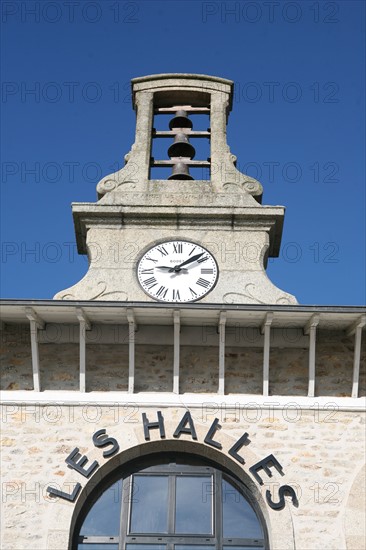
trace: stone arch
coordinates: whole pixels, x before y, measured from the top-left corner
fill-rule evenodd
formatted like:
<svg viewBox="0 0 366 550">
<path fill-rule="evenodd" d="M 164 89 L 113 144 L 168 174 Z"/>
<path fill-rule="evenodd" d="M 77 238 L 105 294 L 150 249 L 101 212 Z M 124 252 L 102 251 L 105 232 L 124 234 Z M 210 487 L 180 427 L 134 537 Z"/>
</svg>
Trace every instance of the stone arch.
<svg viewBox="0 0 366 550">
<path fill-rule="evenodd" d="M 264 519 L 267 528 L 269 539 L 270 550 L 295 550 L 294 532 L 291 514 L 289 510 L 290 503 L 287 503 L 284 509 L 280 511 L 274 511 L 266 503 L 259 486 L 240 464 L 234 461 L 229 455 L 210 446 L 196 442 L 171 439 L 157 441 L 145 442 L 120 452 L 99 468 L 95 475 L 90 479 L 82 490 L 73 511 L 70 523 L 68 546 L 69 550 L 72 550 L 72 540 L 77 519 L 92 490 L 98 490 L 98 487 L 102 487 L 106 480 L 116 469 L 120 469 L 138 459 L 158 454 L 177 452 L 210 460 L 220 468 L 228 470 L 245 485 L 257 502 Z M 229 437 L 231 444 L 228 448 L 233 444 L 233 439 Z M 258 461 L 257 456 L 253 463 Z"/>
<path fill-rule="evenodd" d="M 366 495 L 366 463 L 357 471 L 349 493 L 344 515 L 344 530 L 347 550 L 365 550 L 366 530 L 364 512 L 364 506 Z"/>
</svg>

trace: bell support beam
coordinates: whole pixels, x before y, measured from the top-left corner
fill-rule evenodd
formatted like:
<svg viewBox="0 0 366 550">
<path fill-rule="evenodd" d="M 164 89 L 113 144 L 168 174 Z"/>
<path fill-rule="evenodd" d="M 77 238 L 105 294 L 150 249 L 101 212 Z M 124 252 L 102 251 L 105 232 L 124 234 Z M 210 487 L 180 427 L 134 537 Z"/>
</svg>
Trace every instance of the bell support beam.
<svg viewBox="0 0 366 550">
<path fill-rule="evenodd" d="M 171 160 L 156 160 L 152 158 L 151 161 L 151 166 L 160 167 L 169 166 L 173 166 L 179 162 L 183 162 L 181 158 L 179 157 L 172 157 Z M 184 159 L 184 163 L 188 165 L 188 166 L 199 167 L 208 167 L 211 165 L 209 161 L 193 160 Z"/>
<path fill-rule="evenodd" d="M 225 342 L 226 334 L 225 336 L 226 324 L 226 320 L 227 318 L 226 311 L 221 311 L 219 319 L 219 376 L 218 395 L 224 395 L 225 391 Z"/>
<path fill-rule="evenodd" d="M 136 318 L 135 320 L 134 310 L 131 308 L 127 308 L 126 312 L 129 328 L 129 360 L 128 383 L 128 393 L 134 393 L 135 364 L 135 333 L 137 329 Z"/>
<path fill-rule="evenodd" d="M 172 131 L 174 130 L 168 131 L 154 131 L 153 134 L 154 137 L 158 137 L 169 138 L 173 137 L 178 133 L 182 133 L 188 136 L 198 138 L 210 138 L 211 134 L 210 132 L 206 131 L 193 131 L 189 129 L 185 128 L 180 128 L 179 131 Z"/>
<path fill-rule="evenodd" d="M 308 393 L 308 397 L 315 397 L 315 363 L 316 341 L 316 331 L 320 320 L 320 316 L 314 313 L 307 323 L 304 328 L 304 334 L 309 336 L 309 366 Z"/>
<path fill-rule="evenodd" d="M 190 113 L 191 114 L 205 114 L 205 113 L 209 114 L 210 112 L 210 108 L 208 107 L 195 107 L 188 105 L 181 105 L 183 106 L 165 107 L 158 107 L 154 109 L 154 112 L 158 114 L 172 114 L 176 112 L 176 111 L 183 110 Z"/>
<path fill-rule="evenodd" d="M 264 321 L 261 327 L 261 334 L 264 334 L 263 364 L 263 396 L 268 397 L 269 393 L 269 366 L 270 344 L 270 331 L 274 316 L 272 312 L 268 312 L 265 317 Z"/>
<path fill-rule="evenodd" d="M 355 340 L 354 349 L 353 374 L 352 385 L 352 389 L 351 398 L 358 398 L 359 382 L 359 374 L 360 366 L 361 350 L 362 330 L 366 323 L 366 315 L 361 315 L 348 329 L 346 332 L 347 337 L 352 337 L 354 333 Z"/>
<path fill-rule="evenodd" d="M 26 316 L 30 322 L 31 348 L 32 361 L 33 381 L 33 387 L 34 391 L 39 392 L 41 391 L 39 360 L 38 334 L 38 330 L 43 330 L 45 327 L 45 323 L 31 307 L 26 307 L 25 312 Z"/>
<path fill-rule="evenodd" d="M 89 320 L 84 312 L 82 308 L 76 308 L 75 312 L 79 323 L 79 386 L 80 392 L 86 392 L 86 330 L 91 330 L 91 324 Z"/>
<path fill-rule="evenodd" d="M 173 314 L 174 332 L 174 347 L 173 370 L 173 393 L 179 394 L 179 381 L 180 359 L 180 310 L 175 310 Z"/>
</svg>

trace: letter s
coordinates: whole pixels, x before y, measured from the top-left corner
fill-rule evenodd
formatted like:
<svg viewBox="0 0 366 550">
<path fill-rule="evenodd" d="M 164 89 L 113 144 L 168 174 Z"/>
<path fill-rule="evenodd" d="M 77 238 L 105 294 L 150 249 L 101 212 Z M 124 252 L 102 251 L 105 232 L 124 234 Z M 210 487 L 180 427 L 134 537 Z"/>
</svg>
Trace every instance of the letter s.
<svg viewBox="0 0 366 550">
<path fill-rule="evenodd" d="M 101 429 L 93 434 L 93 442 L 96 447 L 101 448 L 105 447 L 112 444 L 112 448 L 103 452 L 103 457 L 105 458 L 111 456 L 119 450 L 119 445 L 116 439 L 112 437 L 108 437 L 105 429 Z"/>
<path fill-rule="evenodd" d="M 295 507 L 299 506 L 298 505 L 298 500 L 295 491 L 292 487 L 288 485 L 284 485 L 279 488 L 279 497 L 280 499 L 278 503 L 272 501 L 270 489 L 266 491 L 266 498 L 267 502 L 272 509 L 277 510 L 282 510 L 285 506 L 286 502 L 285 501 L 285 494 L 291 496 L 292 502 Z"/>
</svg>

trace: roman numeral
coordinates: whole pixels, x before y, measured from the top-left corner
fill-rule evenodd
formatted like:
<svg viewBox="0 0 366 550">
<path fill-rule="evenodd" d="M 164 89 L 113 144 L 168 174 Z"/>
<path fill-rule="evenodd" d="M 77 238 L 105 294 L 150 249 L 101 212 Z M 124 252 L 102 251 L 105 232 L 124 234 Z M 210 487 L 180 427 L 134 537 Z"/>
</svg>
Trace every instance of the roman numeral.
<svg viewBox="0 0 366 550">
<path fill-rule="evenodd" d="M 213 274 L 213 269 L 211 268 L 210 270 L 209 268 L 205 269 L 206 268 L 201 268 L 201 274 Z"/>
<path fill-rule="evenodd" d="M 146 260 L 152 261 L 152 262 L 156 263 L 159 261 L 157 259 L 149 258 L 151 257 L 146 257 Z"/>
<path fill-rule="evenodd" d="M 148 288 L 149 289 L 153 288 L 157 283 L 157 279 L 156 281 L 155 277 L 150 277 L 144 281 L 144 283 Z"/>
<path fill-rule="evenodd" d="M 197 294 L 190 286 L 189 289 L 191 293 L 192 298 L 198 297 L 197 296 Z"/>
<path fill-rule="evenodd" d="M 205 288 L 207 288 L 210 284 L 210 282 L 205 279 L 201 278 L 199 278 L 196 282 L 196 284 L 201 286 Z"/>
<path fill-rule="evenodd" d="M 153 268 L 149 268 L 151 269 L 143 269 L 141 270 L 141 274 L 151 274 L 151 276 L 154 272 Z M 202 269 L 201 272 L 202 274 Z"/>
<path fill-rule="evenodd" d="M 173 300 L 180 300 L 180 295 L 179 290 L 174 290 L 173 288 Z"/>
<path fill-rule="evenodd" d="M 183 244 L 181 243 L 174 244 L 173 242 L 173 248 L 175 253 L 177 253 L 181 254 L 183 251 Z"/>
<path fill-rule="evenodd" d="M 197 247 L 195 246 L 191 251 L 189 255 L 190 257 L 191 255 Z"/>
<path fill-rule="evenodd" d="M 206 261 L 210 258 L 207 256 L 202 256 L 201 258 L 197 259 L 197 263 L 201 263 Z"/>
<path fill-rule="evenodd" d="M 162 247 L 158 247 L 157 249 L 162 255 L 163 256 L 169 255 L 168 254 L 168 253 L 164 247 L 165 246 L 160 246 Z"/>
<path fill-rule="evenodd" d="M 165 286 L 161 286 L 156 293 L 156 297 L 160 297 L 165 298 L 166 295 L 168 291 L 169 290 L 164 287 Z"/>
</svg>

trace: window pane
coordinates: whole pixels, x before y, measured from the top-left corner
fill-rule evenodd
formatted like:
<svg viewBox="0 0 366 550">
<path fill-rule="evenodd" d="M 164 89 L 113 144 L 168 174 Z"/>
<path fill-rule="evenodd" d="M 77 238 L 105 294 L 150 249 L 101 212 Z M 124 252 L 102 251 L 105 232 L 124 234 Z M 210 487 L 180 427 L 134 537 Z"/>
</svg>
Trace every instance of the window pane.
<svg viewBox="0 0 366 550">
<path fill-rule="evenodd" d="M 213 489 L 211 476 L 180 476 L 176 478 L 176 507 L 175 532 L 181 534 L 185 533 L 190 534 L 212 534 L 212 497 Z"/>
<path fill-rule="evenodd" d="M 78 550 L 118 550 L 118 544 L 110 544 L 98 543 L 95 543 L 91 544 L 79 544 L 78 546 Z"/>
<path fill-rule="evenodd" d="M 226 538 L 263 538 L 263 533 L 258 519 L 254 511 L 251 506 L 236 488 L 231 485 L 227 481 L 223 480 L 222 485 L 223 515 L 223 536 Z M 240 550 L 244 548 L 239 546 Z"/>
<path fill-rule="evenodd" d="M 174 549 L 177 550 L 211 550 L 215 548 L 215 546 L 213 545 L 196 545 L 198 544 L 190 545 L 185 544 L 183 545 L 175 545 Z"/>
<path fill-rule="evenodd" d="M 223 550 L 264 550 L 264 546 L 255 546 L 257 547 L 251 546 L 240 546 L 236 545 L 234 546 L 223 546 Z"/>
<path fill-rule="evenodd" d="M 147 476 L 139 475 L 134 475 L 131 496 L 131 514 L 130 533 L 167 533 L 168 503 L 168 476 L 157 476 L 151 475 Z"/>
<path fill-rule="evenodd" d="M 126 550 L 166 550 L 166 546 L 161 544 L 156 545 L 154 544 L 127 544 L 126 546 Z"/>
<path fill-rule="evenodd" d="M 120 514 L 122 498 L 122 481 L 119 480 L 106 490 L 102 494 L 90 510 L 85 519 L 80 531 L 80 535 L 85 536 L 119 536 L 120 524 Z M 94 550 L 89 544 L 90 550 Z M 95 550 L 99 549 L 98 545 Z"/>
</svg>

